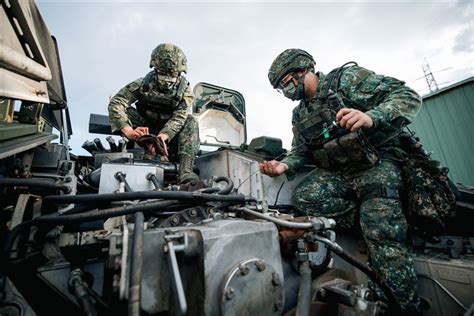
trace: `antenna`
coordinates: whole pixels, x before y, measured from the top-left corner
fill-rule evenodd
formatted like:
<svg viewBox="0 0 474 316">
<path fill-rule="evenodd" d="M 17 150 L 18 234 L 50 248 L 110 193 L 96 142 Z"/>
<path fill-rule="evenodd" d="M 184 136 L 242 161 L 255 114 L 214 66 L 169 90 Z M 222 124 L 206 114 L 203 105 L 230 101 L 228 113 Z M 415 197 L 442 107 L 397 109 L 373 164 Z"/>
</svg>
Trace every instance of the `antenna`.
<svg viewBox="0 0 474 316">
<path fill-rule="evenodd" d="M 425 79 L 428 85 L 428 87 L 431 93 L 432 92 L 436 91 L 439 89 L 433 74 L 427 61 L 426 56 L 423 61 L 422 67 L 424 74 Z"/>
</svg>

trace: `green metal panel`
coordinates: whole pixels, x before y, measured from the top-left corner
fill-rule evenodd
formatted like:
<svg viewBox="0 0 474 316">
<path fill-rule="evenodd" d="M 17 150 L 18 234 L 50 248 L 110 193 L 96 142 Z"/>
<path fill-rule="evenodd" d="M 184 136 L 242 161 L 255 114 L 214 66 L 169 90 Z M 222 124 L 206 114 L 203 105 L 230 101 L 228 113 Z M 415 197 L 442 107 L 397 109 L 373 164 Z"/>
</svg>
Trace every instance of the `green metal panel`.
<svg viewBox="0 0 474 316">
<path fill-rule="evenodd" d="M 450 169 L 450 177 L 456 183 L 461 183 L 468 186 L 474 186 L 474 76 L 432 93 L 423 97 L 423 105 L 415 120 L 410 126 L 421 140 L 425 149 L 429 151 L 434 151 L 432 157 L 437 160 Z"/>
</svg>

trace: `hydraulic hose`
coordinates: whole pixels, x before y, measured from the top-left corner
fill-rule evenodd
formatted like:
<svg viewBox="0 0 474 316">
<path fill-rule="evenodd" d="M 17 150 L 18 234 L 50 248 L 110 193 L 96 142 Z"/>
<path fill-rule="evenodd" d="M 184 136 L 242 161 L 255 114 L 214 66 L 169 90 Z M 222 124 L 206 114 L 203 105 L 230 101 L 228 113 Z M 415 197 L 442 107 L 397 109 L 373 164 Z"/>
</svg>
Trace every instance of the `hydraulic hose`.
<svg viewBox="0 0 474 316">
<path fill-rule="evenodd" d="M 63 185 L 56 184 L 50 180 L 26 178 L 0 178 L 0 188 L 5 186 L 9 187 L 14 186 L 20 186 L 40 188 L 46 189 L 50 189 L 59 190 L 67 194 L 71 192 L 71 188 L 67 186 Z"/>
<path fill-rule="evenodd" d="M 78 269 L 72 271 L 69 280 L 69 284 L 73 294 L 76 298 L 82 309 L 85 315 L 90 316 L 97 316 L 97 311 L 95 310 L 93 302 L 90 296 L 89 291 L 87 291 L 87 285 L 84 281 L 82 277 L 82 271 Z"/>
<path fill-rule="evenodd" d="M 286 227 L 294 229 L 311 229 L 314 225 L 310 223 L 302 223 L 292 222 L 275 218 L 261 213 L 257 212 L 245 207 L 240 207 L 242 208 L 235 208 L 237 209 L 254 216 L 256 217 L 270 221 L 280 226 Z"/>
<path fill-rule="evenodd" d="M 130 268 L 130 285 L 129 290 L 128 311 L 128 315 L 133 316 L 140 316 L 141 286 L 142 275 L 143 259 L 143 250 L 144 228 L 144 217 L 143 212 L 137 212 L 135 215 L 134 231 L 133 240 L 131 261 Z"/>
<path fill-rule="evenodd" d="M 86 204 L 88 203 L 107 202 L 129 200 L 163 199 L 186 200 L 210 202 L 235 202 L 239 203 L 244 202 L 257 202 L 254 198 L 243 196 L 245 195 L 219 195 L 196 192 L 172 191 L 139 191 L 135 192 L 116 193 L 104 194 L 65 195 L 54 195 L 45 197 L 45 200 L 60 204 L 77 203 L 82 203 Z"/>
<path fill-rule="evenodd" d="M 180 204 L 180 201 L 174 200 L 170 200 L 166 201 L 157 201 L 124 206 L 100 210 L 95 210 L 77 214 L 67 215 L 49 215 L 41 216 L 29 221 L 23 222 L 13 228 L 6 238 L 4 245 L 2 257 L 3 261 L 2 266 L 8 261 L 9 255 L 14 242 L 18 236 L 24 229 L 43 224 L 51 224 L 58 225 L 79 222 L 85 222 L 98 220 L 130 214 L 138 212 L 142 212 L 151 210 L 156 211 Z"/>
<path fill-rule="evenodd" d="M 223 177 L 219 177 L 214 180 L 216 183 L 222 181 L 227 183 L 227 185 L 221 190 L 217 192 L 217 194 L 222 195 L 226 195 L 230 193 L 234 187 L 234 183 L 233 182 L 230 178 L 221 176 Z"/>
<path fill-rule="evenodd" d="M 387 284 L 374 270 L 351 255 L 344 250 L 341 246 L 327 238 L 321 237 L 316 235 L 312 235 L 315 239 L 323 243 L 332 251 L 344 260 L 354 266 L 361 271 L 367 275 L 373 282 L 379 286 L 387 298 L 388 300 L 389 308 L 391 308 L 391 314 L 396 315 L 403 315 L 402 310 L 391 288 Z"/>
<path fill-rule="evenodd" d="M 300 282 L 298 294 L 298 301 L 297 305 L 296 316 L 310 316 L 311 294 L 311 281 L 312 281 L 311 277 L 312 273 L 311 269 L 309 265 L 309 261 L 304 261 L 306 262 L 302 262 L 299 268 L 300 276 Z"/>
</svg>

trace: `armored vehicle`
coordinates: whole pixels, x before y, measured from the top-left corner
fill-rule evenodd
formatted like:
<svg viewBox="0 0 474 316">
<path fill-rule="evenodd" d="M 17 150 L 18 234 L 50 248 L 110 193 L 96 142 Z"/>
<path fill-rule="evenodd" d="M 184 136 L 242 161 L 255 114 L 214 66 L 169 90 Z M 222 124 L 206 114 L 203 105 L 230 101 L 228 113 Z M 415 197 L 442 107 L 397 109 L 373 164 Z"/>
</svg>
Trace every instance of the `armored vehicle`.
<svg viewBox="0 0 474 316">
<path fill-rule="evenodd" d="M 366 263 L 366 253 L 357 235 L 335 234 L 336 223 L 333 219 L 309 216 L 291 204 L 291 191 L 312 166 L 297 175 L 295 180 L 287 182 L 284 177 L 270 178 L 259 174 L 258 162 L 264 159 L 282 159 L 286 153 L 279 139 L 264 136 L 247 142 L 245 98 L 237 91 L 207 83 L 196 84 L 194 90 L 197 99 L 192 109 L 199 121 L 202 146 L 195 165 L 201 180 L 179 185 L 176 180 L 179 165 L 146 156 L 144 149 L 122 139 L 113 139 L 107 117 L 91 114 L 89 132 L 108 136 L 105 147 L 99 137 L 82 145 L 91 155 L 78 156 L 71 153 L 68 142 L 72 132 L 57 46 L 34 2 L 2 0 L 1 16 L 0 87 L 0 239 L 2 248 L 0 266 L 0 315 L 176 315 L 398 315 L 400 310 L 391 290 Z M 414 255 L 419 278 L 418 292 L 426 304 L 426 315 L 471 315 L 473 311 L 474 276 L 473 189 L 463 187 L 457 205 L 457 214 L 442 235 L 414 242 Z M 383 289 L 386 299 L 378 300 L 366 286 L 370 278 Z"/>
</svg>

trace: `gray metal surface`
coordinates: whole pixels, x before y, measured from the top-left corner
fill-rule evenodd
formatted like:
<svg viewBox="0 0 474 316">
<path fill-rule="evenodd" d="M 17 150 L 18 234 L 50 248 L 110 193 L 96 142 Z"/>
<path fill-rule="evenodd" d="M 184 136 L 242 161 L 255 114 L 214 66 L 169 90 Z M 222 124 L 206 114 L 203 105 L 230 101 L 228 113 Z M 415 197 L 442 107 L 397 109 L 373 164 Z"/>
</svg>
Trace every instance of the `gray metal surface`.
<svg viewBox="0 0 474 316">
<path fill-rule="evenodd" d="M 470 306 L 474 301 L 474 256 L 470 255 L 464 256 L 460 259 L 448 259 L 444 254 L 439 253 L 432 255 L 415 255 L 415 268 L 417 272 L 431 277 L 435 279 L 439 282 L 448 290 L 465 306 Z M 419 295 L 425 298 L 431 305 L 430 310 L 426 311 L 425 315 L 442 316 L 456 315 L 464 313 L 463 309 L 438 286 L 431 280 L 423 278 L 419 278 L 418 283 L 418 291 Z"/>
<path fill-rule="evenodd" d="M 222 308 L 222 298 L 225 294 L 225 284 L 233 281 L 233 271 L 248 260 L 261 260 L 268 267 L 268 271 L 260 275 L 275 292 L 266 292 L 269 288 L 261 287 L 255 278 L 247 278 L 240 283 L 242 289 L 253 288 L 253 297 L 257 298 L 261 294 L 265 297 L 281 297 L 278 291 L 280 284 L 276 287 L 272 285 L 273 275 L 281 281 L 281 288 L 284 288 L 283 275 L 277 230 L 274 224 L 266 222 L 248 221 L 235 219 L 210 221 L 200 225 L 174 228 L 146 230 L 144 238 L 144 260 L 142 286 L 142 309 L 151 314 L 163 311 L 171 311 L 173 305 L 177 306 L 173 292 L 170 276 L 171 271 L 163 247 L 165 243 L 165 235 L 181 232 L 187 232 L 189 236 L 189 244 L 186 251 L 177 256 L 177 261 L 181 275 L 188 305 L 188 314 L 215 315 L 221 314 Z M 280 304 L 284 304 L 282 294 Z M 251 293 L 241 293 L 246 296 Z"/>
<path fill-rule="evenodd" d="M 264 200 L 269 204 L 291 204 L 291 195 L 295 188 L 308 173 L 312 169 L 308 167 L 303 169 L 292 181 L 288 181 L 284 175 L 273 178 L 260 174 L 258 165 L 259 161 L 254 158 L 239 151 L 225 150 L 216 151 L 199 156 L 196 160 L 196 164 L 200 171 L 200 177 L 208 179 L 216 175 L 223 175 L 229 177 L 234 183 L 239 193 L 252 196 L 260 200 Z M 282 189 L 280 189 L 283 183 Z"/>
<path fill-rule="evenodd" d="M 133 164 L 133 165 L 109 163 L 104 163 L 102 166 L 101 178 L 99 188 L 99 193 L 109 193 L 116 192 L 120 186 L 119 181 L 115 179 L 115 175 L 117 172 L 121 172 L 126 175 L 126 180 L 134 192 L 135 191 L 142 191 L 153 190 L 155 188 L 152 182 L 146 179 L 146 176 L 151 173 L 155 174 L 157 178 L 162 180 L 164 175 L 162 169 L 153 165 L 141 164 Z"/>
<path fill-rule="evenodd" d="M 21 137 L 11 140 L 5 141 L 0 143 L 0 159 L 6 158 L 15 154 L 20 153 L 51 141 L 57 138 L 57 135 L 49 133 L 40 133 Z"/>
</svg>

